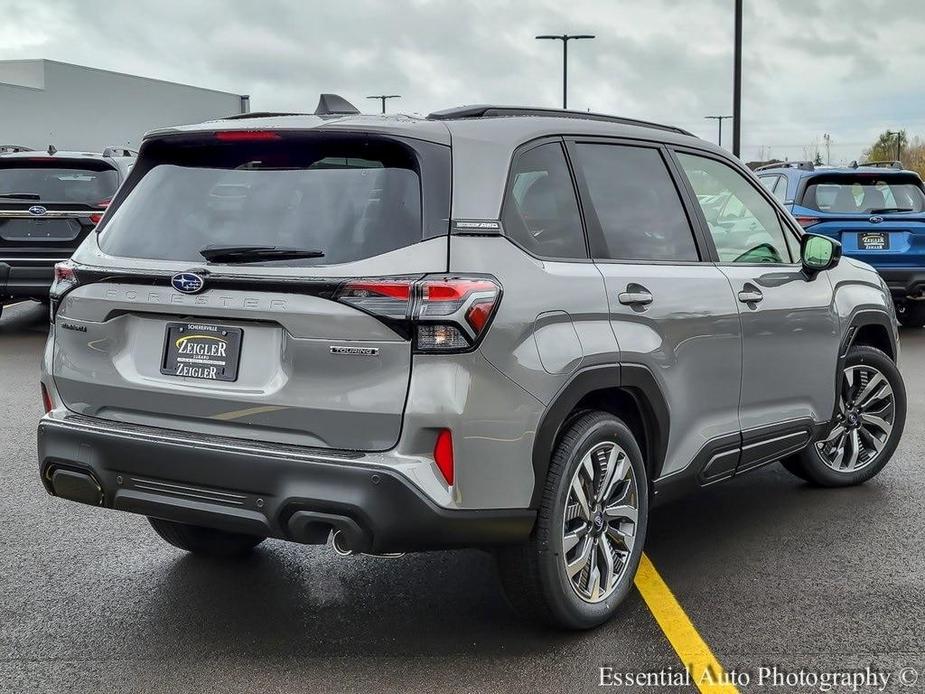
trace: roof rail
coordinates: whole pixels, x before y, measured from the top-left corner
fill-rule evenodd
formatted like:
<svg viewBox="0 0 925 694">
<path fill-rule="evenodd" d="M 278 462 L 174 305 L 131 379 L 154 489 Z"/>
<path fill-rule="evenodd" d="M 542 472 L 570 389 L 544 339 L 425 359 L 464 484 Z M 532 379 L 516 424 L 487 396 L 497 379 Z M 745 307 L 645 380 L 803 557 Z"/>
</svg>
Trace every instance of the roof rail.
<svg viewBox="0 0 925 694">
<path fill-rule="evenodd" d="M 852 168 L 865 167 L 888 168 L 900 170 L 904 169 L 902 162 L 897 160 L 885 160 L 879 161 L 872 161 L 860 163 L 856 161 L 852 162 Z"/>
<path fill-rule="evenodd" d="M 787 161 L 765 164 L 754 169 L 754 171 L 759 171 L 777 168 L 796 168 L 801 170 L 812 171 L 816 168 L 814 162 L 806 160 L 808 161 Z"/>
<path fill-rule="evenodd" d="M 235 114 L 221 118 L 220 120 L 240 120 L 257 118 L 296 116 L 310 115 L 311 114 L 293 112 L 249 112 L 247 113 Z"/>
<path fill-rule="evenodd" d="M 0 153 L 10 153 L 25 152 L 34 151 L 32 148 L 25 146 L 13 144 L 0 144 Z"/>
<path fill-rule="evenodd" d="M 137 157 L 138 151 L 126 147 L 116 146 L 114 147 L 106 147 L 102 153 L 102 157 Z"/>
<path fill-rule="evenodd" d="M 521 116 L 541 116 L 579 119 L 601 121 L 657 129 L 692 136 L 690 132 L 677 127 L 641 120 L 611 115 L 554 108 L 534 107 L 502 106 L 481 104 L 455 107 L 433 112 L 426 117 L 430 120 L 447 120 Z"/>
</svg>

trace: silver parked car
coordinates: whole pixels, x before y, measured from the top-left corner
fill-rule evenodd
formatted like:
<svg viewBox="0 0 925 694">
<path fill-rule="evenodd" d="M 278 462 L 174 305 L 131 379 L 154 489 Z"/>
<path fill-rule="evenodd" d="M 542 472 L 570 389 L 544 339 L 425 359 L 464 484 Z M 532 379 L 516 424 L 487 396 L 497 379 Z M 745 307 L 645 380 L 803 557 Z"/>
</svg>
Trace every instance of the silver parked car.
<svg viewBox="0 0 925 694">
<path fill-rule="evenodd" d="M 340 98 L 325 96 L 316 115 L 261 115 L 149 132 L 133 169 L 95 232 L 56 273 L 42 387 L 47 412 L 38 428 L 41 478 L 50 494 L 146 516 L 164 540 L 190 552 L 229 556 L 247 552 L 267 537 L 334 546 L 339 552 L 390 553 L 472 546 L 493 548 L 511 603 L 531 616 L 568 628 L 591 628 L 610 617 L 629 590 L 642 552 L 650 506 L 657 499 L 720 482 L 775 461 L 817 486 L 856 485 L 876 475 L 893 455 L 907 412 L 891 294 L 871 267 L 841 256 L 837 241 L 805 233 L 752 175 L 726 152 L 675 128 L 621 118 L 565 111 L 484 106 L 451 109 L 422 117 L 360 115 Z M 731 227 L 714 218 L 722 206 L 702 203 L 718 195 L 741 211 Z"/>
</svg>

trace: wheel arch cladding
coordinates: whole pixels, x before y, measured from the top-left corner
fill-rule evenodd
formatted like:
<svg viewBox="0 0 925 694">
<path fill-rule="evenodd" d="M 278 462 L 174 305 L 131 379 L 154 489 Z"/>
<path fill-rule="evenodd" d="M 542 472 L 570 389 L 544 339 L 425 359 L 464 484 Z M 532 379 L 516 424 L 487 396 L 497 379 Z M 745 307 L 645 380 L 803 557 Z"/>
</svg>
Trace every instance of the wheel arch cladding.
<svg viewBox="0 0 925 694">
<path fill-rule="evenodd" d="M 533 447 L 534 489 L 531 500 L 531 508 L 536 508 L 545 483 L 551 455 L 570 422 L 580 412 L 592 409 L 606 411 L 622 419 L 631 430 L 642 452 L 650 482 L 658 476 L 664 463 L 670 423 L 668 406 L 654 376 L 647 367 L 637 364 L 589 366 L 576 372 L 563 386 L 552 400 L 540 420 Z"/>
<path fill-rule="evenodd" d="M 840 355 L 843 360 L 851 346 L 858 345 L 864 345 L 874 347 L 884 352 L 892 360 L 896 360 L 897 352 L 891 316 L 881 311 L 873 310 L 863 310 L 857 312 L 851 317 Z"/>
</svg>

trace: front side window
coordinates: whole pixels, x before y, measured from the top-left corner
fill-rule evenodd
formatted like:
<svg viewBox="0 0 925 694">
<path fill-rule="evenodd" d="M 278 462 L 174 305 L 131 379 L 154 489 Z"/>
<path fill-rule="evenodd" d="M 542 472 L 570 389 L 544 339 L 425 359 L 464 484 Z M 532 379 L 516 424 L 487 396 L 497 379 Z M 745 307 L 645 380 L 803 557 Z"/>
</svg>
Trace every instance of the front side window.
<svg viewBox="0 0 925 694">
<path fill-rule="evenodd" d="M 514 161 L 509 188 L 503 205 L 502 220 L 506 235 L 532 254 L 546 258 L 574 259 L 587 257 L 581 221 L 573 184 L 561 143 L 546 143 L 519 154 Z"/>
<path fill-rule="evenodd" d="M 721 262 L 766 263 L 792 263 L 790 248 L 776 208 L 762 196 L 747 178 L 730 166 L 710 158 L 679 152 L 678 157 L 702 209 Z"/>
<path fill-rule="evenodd" d="M 576 144 L 577 158 L 587 184 L 591 200 L 601 226 L 604 248 L 595 253 L 595 257 L 607 259 L 654 261 L 695 261 L 699 259 L 691 227 L 676 189 L 660 152 L 653 148 L 592 143 Z"/>
</svg>

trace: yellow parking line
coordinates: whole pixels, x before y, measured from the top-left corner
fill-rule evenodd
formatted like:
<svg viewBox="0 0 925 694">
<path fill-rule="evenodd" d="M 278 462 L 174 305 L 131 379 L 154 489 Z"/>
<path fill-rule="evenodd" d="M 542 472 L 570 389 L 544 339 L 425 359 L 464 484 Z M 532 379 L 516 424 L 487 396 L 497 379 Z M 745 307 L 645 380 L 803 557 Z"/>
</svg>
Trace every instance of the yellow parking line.
<svg viewBox="0 0 925 694">
<path fill-rule="evenodd" d="M 635 580 L 635 584 L 656 620 L 683 664 L 688 668 L 691 681 L 702 694 L 738 694 L 738 689 L 727 681 L 725 671 L 701 637 L 687 615 L 655 568 L 647 555 L 643 554 Z"/>
</svg>

